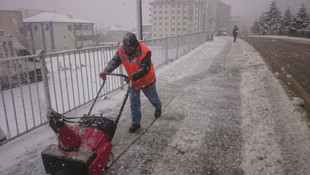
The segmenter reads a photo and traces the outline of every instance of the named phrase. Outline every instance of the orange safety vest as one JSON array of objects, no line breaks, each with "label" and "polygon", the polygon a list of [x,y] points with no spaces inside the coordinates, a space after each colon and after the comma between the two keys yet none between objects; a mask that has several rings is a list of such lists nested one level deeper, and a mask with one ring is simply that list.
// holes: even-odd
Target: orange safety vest
[{"label": "orange safety vest", "polygon": [[[145,57],[148,51],[150,51],[150,50],[146,45],[139,41],[141,51],[140,55],[134,55],[133,58],[130,59],[124,51],[122,51],[122,44],[119,45],[118,50],[119,55],[122,63],[126,70],[128,75],[130,75],[135,72],[139,69],[141,65],[140,64],[141,62]],[[156,79],[154,67],[152,62],[151,60],[151,64],[149,72],[138,80],[132,82],[133,87],[137,90],[141,89],[153,83]]]}]

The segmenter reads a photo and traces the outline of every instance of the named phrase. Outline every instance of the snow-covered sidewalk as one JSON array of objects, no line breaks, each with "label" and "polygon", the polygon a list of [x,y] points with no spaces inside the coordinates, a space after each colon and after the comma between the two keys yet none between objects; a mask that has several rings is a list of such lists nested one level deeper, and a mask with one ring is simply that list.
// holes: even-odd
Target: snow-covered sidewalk
[{"label": "snow-covered sidewalk", "polygon": [[[154,109],[142,94],[142,128],[135,134],[128,133],[128,129],[131,123],[128,101],[112,143],[114,144],[113,151],[117,160],[106,174],[231,174],[235,172],[245,172],[245,174],[309,174],[310,140],[310,133],[305,121],[305,115],[299,112],[288,97],[278,81],[269,70],[258,53],[250,46],[242,40],[233,43],[232,38],[224,37],[216,37],[214,42],[206,42],[191,52],[168,64],[156,69],[157,81],[157,88],[163,104],[163,112],[161,117],[156,120],[154,118]],[[0,174],[6,175],[21,174],[41,175],[45,173],[40,155],[41,151],[50,144],[57,143],[54,133],[47,125],[0,147]],[[116,117],[126,89],[109,94],[106,99],[100,99],[93,109],[93,113],[102,113],[106,116]],[[88,112],[90,104],[68,114],[72,116],[80,116]]]}]

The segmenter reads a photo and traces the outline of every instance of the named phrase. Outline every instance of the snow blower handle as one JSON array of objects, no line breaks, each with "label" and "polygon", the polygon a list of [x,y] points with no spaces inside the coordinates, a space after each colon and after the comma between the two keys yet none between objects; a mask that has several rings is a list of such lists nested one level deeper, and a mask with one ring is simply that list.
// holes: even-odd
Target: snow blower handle
[{"label": "snow blower handle", "polygon": [[132,85],[130,79],[129,81],[129,77],[123,74],[114,73],[110,73],[105,71],[101,73],[99,74],[101,75],[99,75],[102,80],[106,81],[106,77],[107,75],[114,76],[119,76],[124,78],[124,82],[125,81],[131,86]]},{"label": "snow blower handle", "polygon": [[124,77],[126,79],[129,77],[123,74],[113,73],[106,72],[102,72],[101,74],[100,72],[100,77],[104,80],[106,79],[102,78],[106,76],[106,75],[113,76],[117,76]]},{"label": "snow blower handle", "polygon": [[[128,78],[128,76],[121,74],[113,73],[103,72],[99,74],[101,75],[100,76],[103,81],[103,82],[95,98],[89,111],[87,115],[88,116],[90,116],[92,110],[102,90],[105,84],[106,81],[107,80],[101,77],[105,77],[106,75],[113,76],[118,76],[126,78],[124,79]],[[131,87],[131,82],[130,85]]]},{"label": "snow blower handle", "polygon": [[99,96],[101,91],[103,88],[105,84],[106,80],[103,80],[103,82],[95,98],[89,111],[87,115],[89,116],[97,100]]}]

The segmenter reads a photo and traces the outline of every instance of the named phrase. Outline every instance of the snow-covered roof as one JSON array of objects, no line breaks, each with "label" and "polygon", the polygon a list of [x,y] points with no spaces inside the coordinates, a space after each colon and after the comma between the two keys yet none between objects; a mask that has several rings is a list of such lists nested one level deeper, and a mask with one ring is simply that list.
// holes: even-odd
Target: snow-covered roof
[{"label": "snow-covered roof", "polygon": [[75,23],[94,23],[92,22],[77,18],[74,18],[70,15],[66,15],[50,12],[43,12],[25,19],[22,21],[26,23],[29,22],[58,22]]},{"label": "snow-covered roof", "polygon": [[110,27],[109,30],[112,31],[132,31],[133,29],[126,28],[118,25],[117,25]]}]

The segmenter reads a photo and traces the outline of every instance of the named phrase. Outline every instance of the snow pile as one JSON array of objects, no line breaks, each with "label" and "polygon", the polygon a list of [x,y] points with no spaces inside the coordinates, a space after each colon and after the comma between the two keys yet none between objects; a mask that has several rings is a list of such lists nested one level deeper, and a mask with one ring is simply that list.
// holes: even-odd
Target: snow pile
[{"label": "snow pile", "polygon": [[298,107],[302,107],[304,104],[304,100],[298,97],[292,97],[291,99],[294,106]]},{"label": "snow pile", "polygon": [[201,146],[204,135],[205,134],[201,134],[201,132],[193,131],[184,131],[186,132],[182,132],[181,136],[177,137],[168,145],[180,152],[184,154],[186,154],[197,153],[199,149]]},{"label": "snow pile", "polygon": [[286,36],[270,35],[252,35],[248,37],[255,37],[270,38],[284,39],[289,40],[296,41],[304,43],[308,43],[308,44],[310,43],[310,39],[308,38],[304,38],[294,37]]}]

